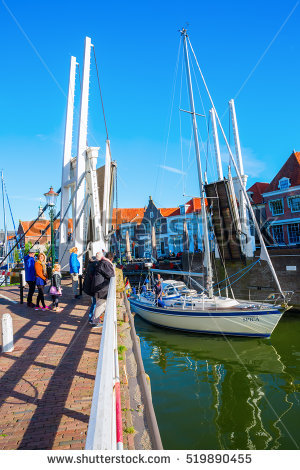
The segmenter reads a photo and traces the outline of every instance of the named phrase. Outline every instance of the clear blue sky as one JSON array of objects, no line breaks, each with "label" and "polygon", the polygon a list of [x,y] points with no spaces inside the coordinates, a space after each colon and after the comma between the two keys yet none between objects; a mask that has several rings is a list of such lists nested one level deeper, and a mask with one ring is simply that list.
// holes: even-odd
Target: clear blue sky
[{"label": "clear blue sky", "polygon": [[[213,1],[118,1],[102,2],[94,0],[34,1],[9,0],[0,2],[1,25],[0,32],[1,49],[0,124],[0,158],[15,219],[29,220],[35,217],[40,198],[52,184],[56,190],[60,186],[66,100],[67,91],[70,55],[75,55],[82,65],[84,36],[91,36],[98,62],[113,158],[117,160],[119,169],[119,207],[144,207],[150,194],[160,207],[175,206],[187,200],[182,193],[198,196],[193,146],[188,156],[191,127],[189,116],[181,113],[183,162],[180,151],[179,104],[181,73],[181,57],[179,63],[169,138],[168,134],[176,64],[180,38],[178,30],[188,22],[189,35],[220,115],[226,112],[228,101],[236,95],[247,78],[252,73],[235,100],[246,171],[249,175],[249,185],[256,181],[270,181],[294,149],[300,150],[300,81],[300,40],[299,31],[300,9],[296,1]],[[105,146],[105,135],[94,63],[92,59],[88,145]],[[187,108],[188,102],[183,77],[181,106]],[[197,88],[195,84],[196,105],[198,112],[202,113]],[[224,128],[228,133],[228,112],[223,117]],[[76,104],[78,109],[79,90],[77,82]],[[0,228],[4,224],[1,207]],[[202,154],[205,162],[206,143]]]}]

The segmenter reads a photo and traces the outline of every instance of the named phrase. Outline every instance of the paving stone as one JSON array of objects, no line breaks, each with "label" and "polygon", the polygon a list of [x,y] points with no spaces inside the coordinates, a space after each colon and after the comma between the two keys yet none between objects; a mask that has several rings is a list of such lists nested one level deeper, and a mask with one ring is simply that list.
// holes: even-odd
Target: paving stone
[{"label": "paving stone", "polygon": [[[101,331],[91,331],[87,323],[90,300],[88,296],[84,296],[78,301],[74,301],[69,280],[63,280],[63,297],[61,301],[62,312],[37,312],[23,304],[14,304],[1,298],[0,313],[10,313],[13,320],[15,348],[11,353],[0,353],[0,413],[1,433],[7,436],[0,438],[0,449],[84,449],[94,385],[101,335]],[[9,286],[2,289],[11,300],[19,301],[19,287]],[[46,304],[50,303],[46,296]]]}]

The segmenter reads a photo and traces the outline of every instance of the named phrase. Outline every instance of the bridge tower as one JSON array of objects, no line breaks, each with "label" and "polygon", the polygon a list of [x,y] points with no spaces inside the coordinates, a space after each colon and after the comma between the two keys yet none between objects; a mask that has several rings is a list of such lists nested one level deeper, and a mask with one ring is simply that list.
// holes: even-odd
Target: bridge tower
[{"label": "bridge tower", "polygon": [[[90,257],[102,250],[107,251],[113,200],[114,177],[116,164],[111,160],[110,141],[106,140],[106,149],[105,166],[97,170],[97,166],[99,147],[88,147],[87,142],[89,92],[91,49],[91,38],[86,37],[85,41],[82,84],[81,88],[80,107],[76,156],[72,159],[72,140],[75,90],[76,66],[76,57],[71,57],[64,143],[61,192],[61,210],[60,219],[61,223],[59,245],[59,261],[63,270],[68,271],[69,249],[75,245],[78,249],[78,256],[83,256],[87,251]],[[68,233],[69,212],[72,207],[73,232],[71,237]],[[100,172],[102,176],[102,183],[100,188],[98,183]],[[82,270],[83,263],[81,258],[81,269]]]}]

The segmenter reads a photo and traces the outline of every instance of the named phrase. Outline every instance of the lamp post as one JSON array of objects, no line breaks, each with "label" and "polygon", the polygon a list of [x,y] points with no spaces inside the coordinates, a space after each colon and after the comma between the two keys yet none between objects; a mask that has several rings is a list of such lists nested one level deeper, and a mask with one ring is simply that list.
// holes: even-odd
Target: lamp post
[{"label": "lamp post", "polygon": [[44,194],[47,203],[49,207],[50,222],[51,230],[51,261],[52,269],[53,269],[55,261],[55,254],[54,235],[54,228],[53,224],[54,220],[55,212],[56,198],[57,200],[58,193],[57,193],[53,191],[53,187],[51,185],[49,192]]}]

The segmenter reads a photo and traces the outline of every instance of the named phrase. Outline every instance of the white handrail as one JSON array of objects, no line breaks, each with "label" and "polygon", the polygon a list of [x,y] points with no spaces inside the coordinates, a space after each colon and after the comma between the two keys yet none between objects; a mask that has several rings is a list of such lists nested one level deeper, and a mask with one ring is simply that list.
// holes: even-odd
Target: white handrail
[{"label": "white handrail", "polygon": [[87,450],[117,450],[116,435],[116,412],[114,391],[115,379],[116,336],[116,277],[112,277],[110,280],[105,313],[100,347],[91,409],[85,448]]}]

